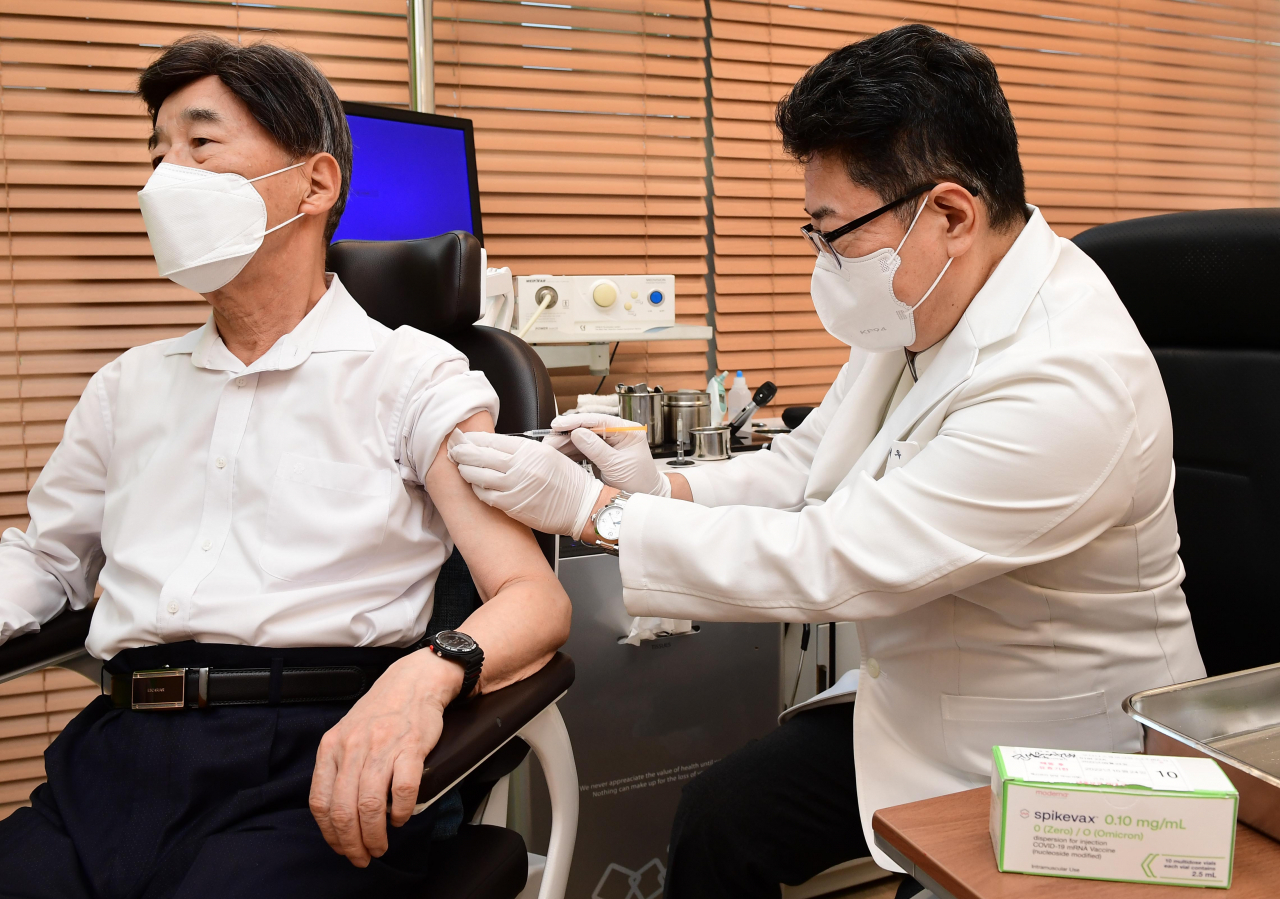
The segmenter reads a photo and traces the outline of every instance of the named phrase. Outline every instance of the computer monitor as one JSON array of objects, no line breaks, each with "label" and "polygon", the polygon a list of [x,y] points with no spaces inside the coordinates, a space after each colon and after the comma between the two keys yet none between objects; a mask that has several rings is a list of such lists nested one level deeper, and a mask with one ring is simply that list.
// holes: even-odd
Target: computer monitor
[{"label": "computer monitor", "polygon": [[361,103],[343,102],[353,141],[353,168],[346,208],[333,239],[398,240],[430,237],[453,230],[469,231],[483,244],[473,130],[469,119],[427,114]]}]

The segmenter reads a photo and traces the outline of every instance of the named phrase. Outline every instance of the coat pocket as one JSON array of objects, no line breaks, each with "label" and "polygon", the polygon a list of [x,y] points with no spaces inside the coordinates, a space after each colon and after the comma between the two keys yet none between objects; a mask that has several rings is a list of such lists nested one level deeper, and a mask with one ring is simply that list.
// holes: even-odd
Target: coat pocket
[{"label": "coat pocket", "polygon": [[259,562],[262,571],[281,580],[296,582],[341,581],[361,573],[382,543],[388,521],[393,475],[388,471],[287,453],[282,457],[272,483]]},{"label": "coat pocket", "polygon": [[1050,699],[1017,699],[942,694],[941,701],[944,740],[948,759],[957,769],[989,777],[992,767],[992,746],[999,745],[1040,748],[1113,751],[1114,745],[1108,720],[1105,692],[1093,693]]}]

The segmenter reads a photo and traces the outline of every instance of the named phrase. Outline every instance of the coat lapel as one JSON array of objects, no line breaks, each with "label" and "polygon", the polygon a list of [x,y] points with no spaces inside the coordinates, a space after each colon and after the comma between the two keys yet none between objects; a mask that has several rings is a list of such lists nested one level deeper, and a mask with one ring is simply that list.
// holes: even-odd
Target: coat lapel
[{"label": "coat lapel", "polygon": [[876,476],[886,460],[891,443],[904,437],[928,410],[971,376],[978,356],[978,347],[963,317],[940,348],[937,355],[922,376],[887,419],[842,481],[863,472]]},{"label": "coat lapel", "polygon": [[850,462],[860,456],[879,430],[886,409],[905,366],[905,357],[901,351],[890,351],[871,355],[825,430],[812,463],[805,496],[806,503],[824,502],[849,472]]}]

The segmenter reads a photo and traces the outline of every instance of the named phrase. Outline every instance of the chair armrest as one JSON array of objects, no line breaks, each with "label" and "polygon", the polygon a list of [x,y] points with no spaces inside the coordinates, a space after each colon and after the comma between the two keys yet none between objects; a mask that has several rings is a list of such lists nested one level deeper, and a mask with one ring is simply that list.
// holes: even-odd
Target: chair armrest
[{"label": "chair armrest", "polygon": [[525,679],[495,692],[480,695],[465,703],[445,710],[443,731],[435,747],[426,758],[418,798],[420,804],[434,801],[515,736],[527,724],[565,693],[574,680],[575,670],[572,659],[558,652],[542,669]]},{"label": "chair armrest", "polygon": [[0,645],[0,683],[25,674],[68,661],[83,652],[93,612],[91,607],[80,610],[66,610],[42,626],[40,631],[17,636]]}]

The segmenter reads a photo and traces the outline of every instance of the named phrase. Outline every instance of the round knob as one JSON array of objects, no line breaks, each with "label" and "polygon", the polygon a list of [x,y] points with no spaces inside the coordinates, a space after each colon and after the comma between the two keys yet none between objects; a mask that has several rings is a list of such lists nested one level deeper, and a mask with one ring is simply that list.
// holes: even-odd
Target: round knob
[{"label": "round knob", "polygon": [[628,311],[632,310],[633,306],[632,301],[626,301],[624,304],[624,309]]},{"label": "round knob", "polygon": [[618,294],[618,288],[612,281],[602,280],[593,285],[591,295],[594,302],[599,306],[605,308],[610,307],[617,300]]}]

